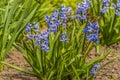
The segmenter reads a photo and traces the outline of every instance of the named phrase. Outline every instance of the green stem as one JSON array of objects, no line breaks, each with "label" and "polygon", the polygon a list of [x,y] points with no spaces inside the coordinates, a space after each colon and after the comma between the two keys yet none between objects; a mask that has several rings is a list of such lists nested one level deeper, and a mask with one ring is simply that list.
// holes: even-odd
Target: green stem
[{"label": "green stem", "polygon": [[4,70],[3,69],[3,67],[4,65],[0,63],[0,71]]},{"label": "green stem", "polygon": [[96,53],[98,54],[100,51],[100,45],[98,43],[96,46]]},{"label": "green stem", "polygon": [[38,75],[33,72],[29,71],[26,70],[13,65],[3,61],[0,62],[2,64],[4,64],[12,68],[22,72],[28,74],[36,76]]}]

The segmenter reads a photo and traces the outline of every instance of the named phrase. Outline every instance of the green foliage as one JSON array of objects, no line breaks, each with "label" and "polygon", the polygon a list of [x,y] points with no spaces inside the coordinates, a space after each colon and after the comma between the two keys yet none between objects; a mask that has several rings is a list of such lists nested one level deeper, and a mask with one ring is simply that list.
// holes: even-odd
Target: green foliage
[{"label": "green foliage", "polygon": [[[1,17],[0,26],[0,46],[1,44],[0,49],[0,61],[3,61],[5,58],[8,52],[12,46],[12,45],[18,36],[25,27],[27,23],[31,20],[34,14],[38,7],[38,5],[35,5],[37,6],[33,8],[35,9],[29,9],[33,6],[30,6],[34,4],[34,5],[37,3],[33,3],[32,4],[33,0],[26,0],[25,2],[22,0],[11,1],[13,0],[6,1],[6,0],[4,1],[0,1],[1,5],[0,6],[1,6],[0,10],[1,8],[0,19]],[[0,70],[2,70],[3,66],[3,65],[0,64]]]},{"label": "green foliage", "polygon": [[115,43],[120,41],[120,17],[116,15],[115,14],[115,9],[112,8],[108,11],[110,12],[108,12],[104,15],[103,15],[102,19],[104,20],[100,20],[100,24],[101,28],[100,26],[101,30],[101,36],[102,34],[101,43],[103,45],[107,45],[108,46]]},{"label": "green foliage", "polygon": [[94,1],[96,0],[91,0],[92,2],[92,6],[89,13],[91,13],[91,15],[90,15],[93,21],[94,18],[95,20],[99,20],[100,30],[100,43],[101,45],[105,45],[110,46],[112,44],[116,43],[120,41],[120,17],[115,14],[115,11],[116,9],[112,7],[112,4],[117,2],[117,0],[110,0],[109,9],[106,13],[101,15],[100,12],[101,8],[102,10],[102,6],[101,6],[103,1],[105,0],[98,0]]},{"label": "green foliage", "polygon": [[14,45],[18,50],[22,52],[26,60],[31,66],[33,70],[31,73],[31,71],[27,71],[23,69],[19,68],[4,62],[3,63],[11,67],[16,69],[17,70],[33,75],[37,77],[41,80],[56,80],[54,79],[61,80],[66,80],[70,79],[72,80],[76,79],[78,80],[82,80],[86,79],[87,80],[91,80],[93,77],[94,76],[90,74],[90,71],[94,64],[99,62],[103,60],[110,52],[101,54],[102,55],[94,59],[89,61],[90,62],[86,62],[89,56],[89,54],[91,50],[94,46],[94,44],[93,43],[88,41],[85,39],[85,35],[82,32],[86,24],[80,25],[79,22],[75,21],[73,21],[73,24],[72,24],[68,27],[66,31],[68,32],[69,40],[70,38],[69,42],[60,42],[60,35],[63,30],[64,29],[59,29],[57,33],[52,33],[49,35],[49,39],[50,45],[49,43],[50,49],[50,50],[47,54],[45,51],[41,50],[40,46],[37,46],[35,41],[33,40],[21,40],[21,43],[14,44]]},{"label": "green foliage", "polygon": [[[19,33],[22,33],[25,27],[28,22],[33,21],[40,21],[41,24],[43,22],[42,18],[43,20],[44,15],[51,12],[54,8],[51,7],[54,6],[49,4],[54,0],[50,0],[44,1],[44,0],[41,2],[33,0],[0,0],[0,21],[1,19],[0,24],[0,46],[1,44],[0,49],[0,61],[2,61],[6,58],[5,57],[12,46],[12,45],[15,41],[19,42],[23,37],[23,35]],[[2,70],[3,66],[4,65],[0,64],[0,70]]]},{"label": "green foliage", "polygon": [[[87,21],[82,21],[84,20],[78,21],[74,20],[67,23],[68,27],[65,29],[61,26],[56,33],[50,33],[49,36],[49,42],[50,50],[47,54],[45,51],[41,50],[41,47],[36,45],[36,43],[34,39],[31,40],[26,38],[26,36],[23,31],[28,23],[29,22],[38,22],[40,23],[39,27],[46,27],[46,25],[43,19],[45,14],[50,14],[55,8],[60,6],[63,2],[64,5],[64,3],[71,6],[75,9],[75,4],[74,5],[70,0],[40,0],[8,0],[10,1],[3,0],[5,1],[0,1],[0,20],[1,18],[0,25],[0,69],[1,71],[3,67],[3,63],[15,69],[25,73],[33,75],[37,77],[41,80],[92,80],[95,76],[89,73],[94,65],[95,64],[100,62],[110,54],[110,52],[104,53],[102,54],[98,57],[94,59],[87,61],[89,57],[90,52],[93,47],[96,47],[96,44],[92,42],[85,39],[87,35],[83,34],[83,30],[86,26],[86,23],[90,21],[90,22],[94,22],[99,20],[100,28],[100,35],[102,36],[101,40],[101,44],[104,44],[109,45],[118,41],[119,41],[119,18],[112,13],[116,10],[112,9],[108,12],[101,16],[100,14],[99,16],[101,5],[100,7],[101,1],[102,0],[94,1],[96,0],[91,0],[93,3],[89,11],[88,10],[88,14],[91,13],[89,17],[86,13],[86,15],[88,19]],[[32,67],[32,71],[28,71],[18,67],[5,62],[4,61],[5,58],[12,45],[21,52],[26,60],[30,65]],[[60,41],[60,37],[62,33],[62,32],[66,31],[68,36],[69,40],[68,42],[62,42]],[[78,0],[75,0],[73,3],[74,3]],[[82,0],[79,0],[81,3]],[[99,17],[100,16],[100,18],[96,18]]]}]

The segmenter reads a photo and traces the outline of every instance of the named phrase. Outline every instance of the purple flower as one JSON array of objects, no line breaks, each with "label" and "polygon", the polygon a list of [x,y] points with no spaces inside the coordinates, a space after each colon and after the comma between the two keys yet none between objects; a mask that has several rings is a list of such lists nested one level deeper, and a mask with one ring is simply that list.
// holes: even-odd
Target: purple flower
[{"label": "purple flower", "polygon": [[50,16],[46,15],[44,18],[47,23],[49,23],[50,19]]},{"label": "purple flower", "polygon": [[110,8],[106,7],[100,10],[102,11],[99,11],[103,14],[109,10],[109,9]]},{"label": "purple flower", "polygon": [[57,30],[57,25],[55,24],[51,25],[50,24],[49,28],[51,32],[56,32]]},{"label": "purple flower", "polygon": [[[36,41],[36,45],[41,47],[41,49],[47,52],[49,52],[49,43],[48,36],[50,32],[50,29],[47,29],[46,31],[39,33],[41,34],[38,33],[39,29],[39,25],[38,22],[34,22],[32,27],[32,24],[29,23],[26,28],[26,33],[29,32],[34,33],[32,34],[28,34],[28,38],[30,39],[34,39]],[[50,17],[46,16],[46,20],[49,20],[47,19]],[[37,31],[35,33],[30,31],[33,31],[31,30]],[[50,27],[53,28],[54,28],[54,26]],[[51,22],[50,26],[52,24]],[[48,21],[46,21],[46,22],[47,22]]]},{"label": "purple flower", "polygon": [[50,32],[51,31],[47,30],[43,32],[40,32],[42,33],[38,36],[42,39],[45,38],[48,38],[48,36]]},{"label": "purple flower", "polygon": [[103,14],[107,11],[109,10],[109,8],[110,0],[103,0],[102,7],[103,8],[99,11]]},{"label": "purple flower", "polygon": [[88,0],[83,0],[83,2],[81,4],[77,3],[77,12],[76,13],[77,17],[76,15],[77,20],[81,19],[82,20],[86,20],[86,16],[85,16],[91,4]]},{"label": "purple flower", "polygon": [[34,29],[35,31],[39,31],[39,26],[38,22],[34,22],[33,25],[34,23]]},{"label": "purple flower", "polygon": [[33,35],[31,34],[29,34],[28,37],[29,39],[33,39]]},{"label": "purple flower", "polygon": [[90,72],[90,74],[95,75],[96,73],[96,72],[93,68]]},{"label": "purple flower", "polygon": [[39,35],[35,35],[33,36],[35,40],[38,40],[39,39]]},{"label": "purple flower", "polygon": [[112,8],[116,8],[116,4],[112,4]]},{"label": "purple flower", "polygon": [[67,19],[67,18],[66,14],[60,13],[59,16],[60,14],[60,19],[64,21],[65,23]]},{"label": "purple flower", "polygon": [[25,30],[25,33],[31,32],[32,26],[32,24],[28,23],[28,24]]},{"label": "purple flower", "polygon": [[99,26],[98,22],[93,22],[95,23],[88,22],[87,26],[88,27],[83,30],[84,33],[96,31],[99,31]]},{"label": "purple flower", "polygon": [[99,30],[99,27],[98,22],[96,22],[92,24],[91,28],[94,30]]},{"label": "purple flower", "polygon": [[109,6],[110,2],[110,0],[103,0],[102,7],[102,8],[107,7]]},{"label": "purple flower", "polygon": [[99,31],[99,27],[98,22],[93,22],[95,23],[88,22],[87,27],[82,31],[85,33],[89,33],[86,35],[86,39],[93,42],[97,42],[98,44],[99,40],[98,35]]},{"label": "purple flower", "polygon": [[116,10],[115,14],[118,16],[120,16],[120,11]]},{"label": "purple flower", "polygon": [[90,27],[88,27],[84,29],[83,32],[86,33],[91,32],[93,29]]},{"label": "purple flower", "polygon": [[42,45],[41,44],[40,40],[36,40],[36,45],[38,46]]},{"label": "purple flower", "polygon": [[27,28],[25,29],[25,33],[31,32],[31,30]]},{"label": "purple flower", "polygon": [[41,47],[41,49],[47,52],[48,54],[49,50],[49,46],[48,46],[44,44],[42,44]]},{"label": "purple flower", "polygon": [[58,16],[58,14],[54,13],[51,15],[51,20],[57,20]]},{"label": "purple flower", "polygon": [[99,65],[101,64],[97,63],[95,64],[94,64],[93,68],[97,69],[101,66]]},{"label": "purple flower", "polygon": [[98,42],[99,41],[98,36],[98,34],[90,34],[86,36],[86,39],[90,40],[88,41]]},{"label": "purple flower", "polygon": [[61,34],[60,41],[64,42],[68,42],[69,41],[67,36],[66,32],[65,32]]},{"label": "purple flower", "polygon": [[64,5],[62,5],[60,9],[63,14],[66,14],[67,10],[66,6]]},{"label": "purple flower", "polygon": [[82,20],[87,20],[86,15],[81,15],[80,18]]},{"label": "purple flower", "polygon": [[99,65],[101,64],[97,63],[95,65],[94,63],[92,70],[91,68],[90,74],[95,75],[96,74],[96,70],[101,66]]},{"label": "purple flower", "polygon": [[27,28],[30,29],[32,28],[32,24],[28,23]]},{"label": "purple flower", "polygon": [[115,6],[112,6],[116,9],[115,14],[118,16],[120,16],[120,0],[118,0],[116,4],[112,4]]}]

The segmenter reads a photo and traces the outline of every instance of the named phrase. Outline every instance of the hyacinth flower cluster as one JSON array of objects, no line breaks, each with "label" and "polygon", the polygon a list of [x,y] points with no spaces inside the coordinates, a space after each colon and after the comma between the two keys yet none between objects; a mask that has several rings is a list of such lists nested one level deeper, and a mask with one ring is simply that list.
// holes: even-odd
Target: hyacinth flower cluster
[{"label": "hyacinth flower cluster", "polygon": [[83,2],[81,4],[77,3],[77,7],[76,18],[78,20],[87,20],[86,14],[91,4],[91,2],[87,0],[83,0]]},{"label": "hyacinth flower cluster", "polygon": [[118,16],[120,16],[120,0],[118,0],[116,4],[112,4],[112,7],[116,9],[115,14]]},{"label": "hyacinth flower cluster", "polygon": [[[58,32],[57,31],[58,28],[63,26],[66,30],[67,24],[67,19],[73,18],[72,16],[68,16],[68,14],[73,14],[72,10],[69,6],[67,9],[64,5],[62,7],[61,5],[60,11],[56,10],[55,9],[54,13],[49,16],[47,15],[45,16],[45,20],[47,24],[48,28],[48,29],[43,32],[40,33],[39,30],[39,26],[38,22],[35,22],[32,24],[29,23],[26,28],[25,33],[29,34],[28,35],[28,38],[32,40],[33,38],[36,42],[36,45],[40,46],[42,50],[47,51],[45,52],[49,52],[49,48],[50,50],[49,45],[49,40],[48,38],[50,33],[54,32]],[[68,39],[67,34],[68,33],[64,32],[60,35],[60,41],[64,42],[68,42]]]},{"label": "hyacinth flower cluster", "polygon": [[[69,16],[73,14],[72,8],[70,7],[67,8],[66,6],[62,5],[60,9],[60,12],[59,10],[55,10],[54,13],[49,16],[47,15],[45,16],[45,20],[48,26],[48,30],[50,30],[50,32],[57,32],[58,30],[58,28],[63,27],[64,27],[65,30],[67,27],[67,20],[69,19],[73,19],[73,16]],[[66,32],[63,32],[61,35],[60,41],[63,41],[68,42],[68,38],[65,36],[67,36]]]},{"label": "hyacinth flower cluster", "polygon": [[99,11],[103,14],[109,10],[110,2],[110,0],[103,0],[102,7],[103,8]]},{"label": "hyacinth flower cluster", "polygon": [[99,65],[101,64],[98,63],[94,64],[94,65],[90,71],[90,74],[95,75],[96,74],[96,70],[101,66]]},{"label": "hyacinth flower cluster", "polygon": [[[67,8],[66,6],[62,5],[60,9],[60,11],[56,10],[54,12],[51,16],[46,15],[45,18],[45,20],[47,24],[49,29],[53,32],[56,32],[57,31],[57,27],[65,26],[63,27],[66,28],[67,26],[67,20],[71,18],[72,20],[73,18],[73,16],[68,16],[73,14],[72,8],[70,7]],[[52,30],[53,30],[54,31],[52,31]]]},{"label": "hyacinth flower cluster", "polygon": [[49,43],[48,36],[50,32],[51,31],[47,30],[43,32],[42,31],[39,35],[39,26],[38,22],[35,22],[32,24],[29,23],[26,28],[25,32],[28,36],[29,39],[33,40],[33,38],[36,42],[36,45],[41,47],[41,49],[47,52],[49,51]]},{"label": "hyacinth flower cluster", "polygon": [[83,31],[85,34],[86,32],[86,39],[90,41],[98,43],[99,41],[98,35],[99,31],[99,27],[98,22],[94,22],[94,23],[89,22],[88,21],[87,26]]}]

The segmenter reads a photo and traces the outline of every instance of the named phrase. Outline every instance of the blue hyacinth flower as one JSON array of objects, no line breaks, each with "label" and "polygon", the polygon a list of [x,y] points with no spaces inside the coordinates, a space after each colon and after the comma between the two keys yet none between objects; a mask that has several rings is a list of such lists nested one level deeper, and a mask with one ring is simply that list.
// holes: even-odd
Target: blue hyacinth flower
[{"label": "blue hyacinth flower", "polygon": [[29,39],[33,39],[33,35],[31,34],[29,34],[28,37]]},{"label": "blue hyacinth flower", "polygon": [[95,75],[96,73],[96,72],[93,68],[90,72],[90,74]]},{"label": "blue hyacinth flower", "polygon": [[93,68],[97,69],[101,66],[99,65],[101,64],[97,63],[95,64],[94,64]]}]

